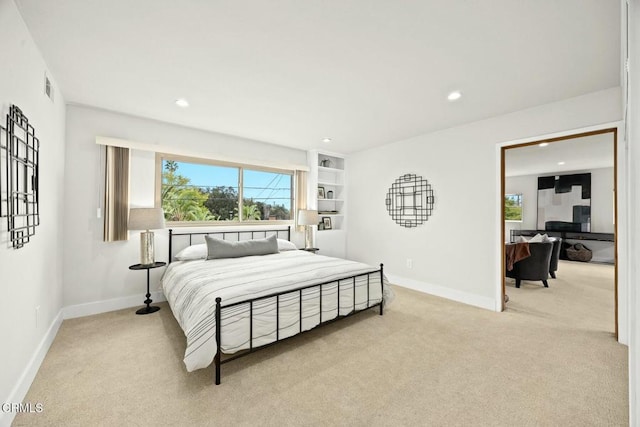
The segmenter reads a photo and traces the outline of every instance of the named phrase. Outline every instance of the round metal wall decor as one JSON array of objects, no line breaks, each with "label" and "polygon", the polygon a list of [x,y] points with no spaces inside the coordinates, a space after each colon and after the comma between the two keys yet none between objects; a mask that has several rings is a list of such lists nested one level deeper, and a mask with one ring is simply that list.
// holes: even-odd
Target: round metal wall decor
[{"label": "round metal wall decor", "polygon": [[433,191],[430,184],[420,176],[413,174],[404,174],[394,181],[389,189],[385,201],[387,210],[392,219],[398,224],[403,227],[412,228],[424,223],[432,213],[434,202]]}]

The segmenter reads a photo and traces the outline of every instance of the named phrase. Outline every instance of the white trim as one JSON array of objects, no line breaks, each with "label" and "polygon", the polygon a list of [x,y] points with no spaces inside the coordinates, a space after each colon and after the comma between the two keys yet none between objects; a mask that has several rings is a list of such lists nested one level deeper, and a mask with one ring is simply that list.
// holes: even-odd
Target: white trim
[{"label": "white trim", "polygon": [[[137,306],[144,306],[140,295],[129,296],[92,302],[68,306],[62,309],[64,319],[69,319],[104,313]],[[162,302],[166,300],[162,291],[151,292],[151,299],[155,302]]]},{"label": "white trim", "polygon": [[[0,403],[22,403],[39,369],[51,345],[55,338],[63,320],[62,310],[61,309],[53,320],[49,328],[45,334],[8,397]],[[0,426],[9,426],[15,417],[16,413],[0,411]]]},{"label": "white trim", "polygon": [[304,164],[298,164],[280,163],[272,161],[266,162],[255,159],[244,159],[221,155],[219,152],[209,153],[201,151],[193,151],[173,146],[168,146],[159,144],[134,141],[108,137],[96,136],[96,145],[114,146],[138,150],[197,158],[215,160],[225,162],[271,168],[290,170],[310,171],[309,166]]},{"label": "white trim", "polygon": [[440,297],[493,311],[496,311],[496,302],[491,298],[485,297],[438,285],[428,283],[387,273],[385,273],[390,283],[394,285],[411,289],[428,294]]}]

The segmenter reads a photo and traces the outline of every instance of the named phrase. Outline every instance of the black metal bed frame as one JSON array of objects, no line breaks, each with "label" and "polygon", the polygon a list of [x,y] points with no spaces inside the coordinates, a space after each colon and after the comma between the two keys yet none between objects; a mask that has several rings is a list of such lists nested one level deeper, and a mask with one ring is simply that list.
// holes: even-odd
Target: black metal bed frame
[{"label": "black metal bed frame", "polygon": [[[384,288],[383,265],[381,262],[379,270],[345,277],[311,285],[301,287],[245,300],[222,306],[222,299],[219,297],[215,299],[216,303],[215,311],[217,352],[214,358],[215,372],[215,384],[219,385],[221,381],[221,365],[251,354],[259,350],[267,348],[277,343],[310,331],[322,326],[375,307],[379,307],[379,314],[383,316],[383,300]],[[242,304],[249,304],[249,348],[222,360],[221,337],[221,325],[222,311]],[[273,342],[255,347],[253,345],[253,307],[255,302],[276,297],[276,338]],[[280,326],[279,322],[280,296],[295,294],[299,294],[299,331],[294,335],[280,339]],[[257,232],[267,237],[267,233],[272,233],[287,232],[287,241],[291,236],[291,226],[285,230],[281,229],[236,231],[222,231],[183,233],[175,233],[169,228],[169,264],[173,261],[172,245],[173,238],[177,236],[189,236],[189,246],[193,243],[192,235],[222,235],[224,240],[229,235],[236,235],[239,242],[242,234],[251,234],[252,240]],[[313,288],[319,288],[319,323],[308,330],[302,330],[303,311],[302,310],[302,291]],[[323,286],[336,283],[337,297],[336,317],[322,321],[322,304]],[[341,282],[352,280],[351,288],[353,292],[353,309],[345,315],[340,315],[340,296]],[[356,309],[356,278],[367,276],[367,308]],[[370,304],[370,274],[380,274],[381,298],[380,303]]]}]

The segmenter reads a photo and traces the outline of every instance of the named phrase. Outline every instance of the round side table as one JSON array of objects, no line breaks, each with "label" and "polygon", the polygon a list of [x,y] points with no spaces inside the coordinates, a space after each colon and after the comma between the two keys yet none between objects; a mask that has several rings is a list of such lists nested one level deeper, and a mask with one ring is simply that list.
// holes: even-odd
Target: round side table
[{"label": "round side table", "polygon": [[146,299],[144,302],[146,306],[136,311],[136,314],[143,315],[153,313],[161,309],[157,306],[151,306],[152,301],[150,298],[150,269],[161,267],[166,265],[166,262],[155,262],[149,265],[136,264],[129,266],[129,269],[134,270],[147,270],[147,288]]}]

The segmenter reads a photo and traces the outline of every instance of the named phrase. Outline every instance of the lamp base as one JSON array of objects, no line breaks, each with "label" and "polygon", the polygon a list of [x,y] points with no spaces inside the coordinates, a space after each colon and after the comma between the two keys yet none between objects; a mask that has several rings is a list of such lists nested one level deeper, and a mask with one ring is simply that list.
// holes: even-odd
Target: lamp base
[{"label": "lamp base", "polygon": [[310,249],[314,247],[313,240],[313,233],[312,226],[306,225],[305,228],[305,249]]},{"label": "lamp base", "polygon": [[145,232],[140,232],[140,264],[144,266],[154,265],[154,233],[148,230]]}]

